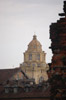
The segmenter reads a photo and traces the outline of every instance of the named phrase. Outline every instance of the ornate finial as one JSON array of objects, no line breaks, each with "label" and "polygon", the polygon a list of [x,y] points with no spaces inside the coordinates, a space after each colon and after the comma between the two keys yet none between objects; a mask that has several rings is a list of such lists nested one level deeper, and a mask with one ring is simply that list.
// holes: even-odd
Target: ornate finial
[{"label": "ornate finial", "polygon": [[60,13],[59,16],[66,16],[66,1],[64,1],[64,8],[63,6],[64,13]]},{"label": "ornate finial", "polygon": [[34,35],[33,37],[34,41],[36,39],[36,35]]}]

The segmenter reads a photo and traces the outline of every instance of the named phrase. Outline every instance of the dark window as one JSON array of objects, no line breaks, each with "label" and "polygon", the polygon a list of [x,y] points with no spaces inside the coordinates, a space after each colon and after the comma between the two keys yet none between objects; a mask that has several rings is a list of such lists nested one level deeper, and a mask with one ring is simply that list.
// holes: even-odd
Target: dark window
[{"label": "dark window", "polygon": [[32,54],[29,54],[29,60],[32,60]]},{"label": "dark window", "polygon": [[33,63],[32,66],[35,67],[35,63]]},{"label": "dark window", "polygon": [[37,60],[40,60],[40,54],[37,54]]},{"label": "dark window", "polygon": [[38,64],[38,67],[40,67],[40,64]]},{"label": "dark window", "polygon": [[36,45],[34,45],[34,48],[36,48]]}]

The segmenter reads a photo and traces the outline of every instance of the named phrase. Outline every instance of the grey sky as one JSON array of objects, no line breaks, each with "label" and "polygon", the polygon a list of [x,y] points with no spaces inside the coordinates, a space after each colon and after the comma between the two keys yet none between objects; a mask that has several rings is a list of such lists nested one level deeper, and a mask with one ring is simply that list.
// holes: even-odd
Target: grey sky
[{"label": "grey sky", "polygon": [[49,48],[50,44],[51,46],[51,42],[49,38],[49,27],[52,22],[56,22],[60,17],[58,16],[58,12],[59,13],[63,12],[63,1],[65,0],[0,0],[0,68],[7,68],[18,67],[21,62],[22,64],[23,60],[23,54],[27,48],[28,43],[31,41],[34,34],[34,32],[35,32],[39,41],[41,42],[43,50],[47,53],[46,57],[46,61],[49,62],[51,62],[51,58],[52,54],[50,49]]}]

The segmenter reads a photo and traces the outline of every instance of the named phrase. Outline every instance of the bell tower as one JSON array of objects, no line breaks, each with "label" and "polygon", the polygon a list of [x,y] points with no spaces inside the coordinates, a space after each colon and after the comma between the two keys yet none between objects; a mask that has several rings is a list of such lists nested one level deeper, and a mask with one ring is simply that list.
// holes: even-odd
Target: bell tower
[{"label": "bell tower", "polygon": [[28,48],[24,53],[24,61],[21,68],[22,68],[22,69],[30,79],[31,78],[35,79],[35,82],[38,84],[41,80],[41,78],[43,82],[44,81],[48,80],[47,70],[49,69],[49,66],[47,65],[45,60],[46,54],[43,50],[42,52],[42,47],[41,43],[37,40],[37,36],[35,35],[34,34],[32,41],[28,44]]}]

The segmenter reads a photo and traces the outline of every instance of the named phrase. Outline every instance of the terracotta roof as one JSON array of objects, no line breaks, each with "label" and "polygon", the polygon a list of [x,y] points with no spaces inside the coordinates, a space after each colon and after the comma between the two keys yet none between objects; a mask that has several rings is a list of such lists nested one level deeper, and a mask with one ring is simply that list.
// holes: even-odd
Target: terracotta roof
[{"label": "terracotta roof", "polygon": [[20,68],[16,68],[14,69],[0,69],[0,84],[1,84],[6,81],[11,77],[17,72],[18,72]]},{"label": "terracotta roof", "polygon": [[[4,90],[4,86],[2,85],[0,85],[0,99],[3,100],[8,99],[12,100],[13,99],[17,99],[18,97],[18,100],[21,98],[50,98],[50,87],[49,87],[44,91],[45,90],[41,91],[43,90],[40,91],[40,90],[36,88],[32,91],[28,92],[24,92],[23,90],[19,92],[15,93],[5,93]],[[20,68],[17,68],[13,69],[4,69],[0,70],[0,77],[1,75],[0,79],[0,83],[4,83],[3,82],[8,80],[10,78],[17,72],[21,69]]]}]

